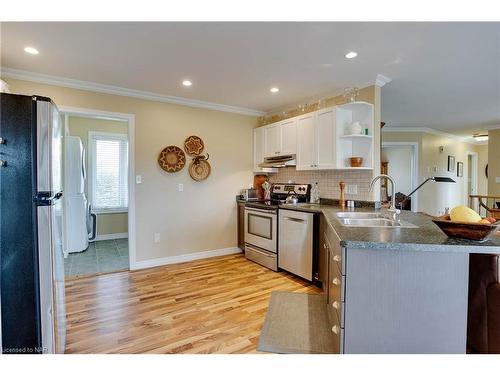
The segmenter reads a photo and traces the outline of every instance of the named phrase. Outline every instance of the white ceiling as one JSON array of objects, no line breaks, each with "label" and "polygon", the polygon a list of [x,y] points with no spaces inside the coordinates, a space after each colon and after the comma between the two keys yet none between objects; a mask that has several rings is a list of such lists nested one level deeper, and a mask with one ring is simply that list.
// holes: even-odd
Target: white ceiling
[{"label": "white ceiling", "polygon": [[[3,23],[1,27],[1,63],[4,67],[170,95],[265,111],[305,101],[309,98],[340,92],[346,87],[372,85],[378,73],[394,79],[383,88],[382,115],[388,126],[422,126],[451,131],[460,131],[500,124],[500,23],[338,23]],[[22,50],[28,44],[40,50],[37,56],[28,55]],[[358,51],[358,58],[347,60],[343,55],[350,50]],[[193,81],[193,87],[185,88],[179,83],[187,77]],[[271,86],[279,86],[280,92],[274,95],[269,92]]]}]

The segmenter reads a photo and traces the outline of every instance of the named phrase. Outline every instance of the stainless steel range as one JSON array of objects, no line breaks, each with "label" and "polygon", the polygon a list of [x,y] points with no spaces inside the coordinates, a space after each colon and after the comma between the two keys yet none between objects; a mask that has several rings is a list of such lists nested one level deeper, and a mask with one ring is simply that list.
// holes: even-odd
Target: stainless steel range
[{"label": "stainless steel range", "polygon": [[246,258],[269,268],[278,272],[278,211],[279,205],[286,202],[287,198],[299,202],[308,202],[310,197],[311,185],[307,184],[289,184],[277,183],[272,185],[271,190],[271,200],[252,201],[245,204],[245,254]]}]

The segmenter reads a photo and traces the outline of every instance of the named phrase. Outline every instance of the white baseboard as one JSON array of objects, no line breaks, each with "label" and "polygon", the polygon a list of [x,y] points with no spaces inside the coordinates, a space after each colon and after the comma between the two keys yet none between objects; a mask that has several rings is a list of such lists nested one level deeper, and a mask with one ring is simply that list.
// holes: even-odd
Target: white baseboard
[{"label": "white baseboard", "polygon": [[113,233],[109,234],[97,235],[95,239],[90,242],[93,242],[97,241],[108,240],[119,239],[128,238],[128,233],[126,232],[124,233]]},{"label": "white baseboard", "polygon": [[225,248],[199,252],[175,256],[166,257],[147,260],[141,261],[137,261],[133,264],[130,265],[130,269],[133,270],[141,269],[171,264],[187,262],[202,259],[214,257],[235,254],[243,252],[240,248],[236,247],[231,247],[229,248]]}]

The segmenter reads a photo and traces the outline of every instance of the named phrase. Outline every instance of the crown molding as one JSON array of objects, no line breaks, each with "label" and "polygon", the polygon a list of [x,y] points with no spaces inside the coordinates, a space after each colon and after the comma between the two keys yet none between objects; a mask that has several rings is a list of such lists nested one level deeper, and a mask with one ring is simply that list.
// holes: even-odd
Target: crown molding
[{"label": "crown molding", "polygon": [[86,81],[79,80],[55,76],[9,68],[0,67],[0,76],[3,77],[45,84],[64,87],[88,91],[135,98],[166,103],[192,107],[252,116],[257,117],[264,115],[265,112],[257,110],[215,103],[193,99],[186,98],[161,94],[145,91],[132,89]]},{"label": "crown molding", "polygon": [[383,87],[386,84],[391,82],[392,80],[392,79],[388,77],[381,74],[377,74],[377,76],[375,80],[375,85],[379,87]]},{"label": "crown molding", "polygon": [[467,143],[474,145],[479,145],[486,144],[485,142],[481,142],[475,141],[471,138],[464,137],[455,135],[450,133],[426,127],[391,127],[386,126],[382,128],[382,132],[413,132],[430,134],[442,136],[450,138],[459,141]]},{"label": "crown molding", "polygon": [[498,125],[493,125],[487,126],[486,125],[485,130],[495,130],[500,129],[500,124],[496,124]]}]

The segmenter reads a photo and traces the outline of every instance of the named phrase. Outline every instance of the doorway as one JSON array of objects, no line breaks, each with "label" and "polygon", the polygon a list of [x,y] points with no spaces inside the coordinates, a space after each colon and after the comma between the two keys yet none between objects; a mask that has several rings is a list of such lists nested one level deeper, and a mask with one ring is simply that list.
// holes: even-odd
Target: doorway
[{"label": "doorway", "polygon": [[464,205],[467,206],[473,205],[473,209],[477,212],[479,212],[480,207],[477,199],[471,200],[469,196],[478,194],[478,155],[476,152],[468,151],[467,154],[467,163],[466,167],[467,175],[464,180],[466,185],[464,190],[466,194],[464,198]]},{"label": "doorway", "polygon": [[[396,203],[403,202],[405,208],[417,213],[418,207],[418,192],[415,193],[409,197],[408,196],[416,187],[418,180],[418,143],[408,142],[382,142],[381,160],[384,165],[387,172],[396,182]],[[392,194],[391,185],[388,183],[386,195],[390,198]]]},{"label": "doorway", "polygon": [[[135,259],[134,234],[134,188],[131,184],[133,173],[133,116],[129,115],[62,107],[61,112],[64,118],[65,130],[65,146],[72,143],[80,145],[83,161],[81,182],[83,186],[80,190],[85,202],[85,219],[81,217],[80,212],[68,207],[64,240],[67,247],[65,251],[65,277],[79,277],[103,273],[116,272],[130,269]],[[70,238],[79,235],[80,226],[86,226],[87,238],[76,245]],[[67,181],[68,187],[65,187],[65,198],[69,204],[72,197],[71,181]],[[75,169],[66,164],[68,170]]]}]

